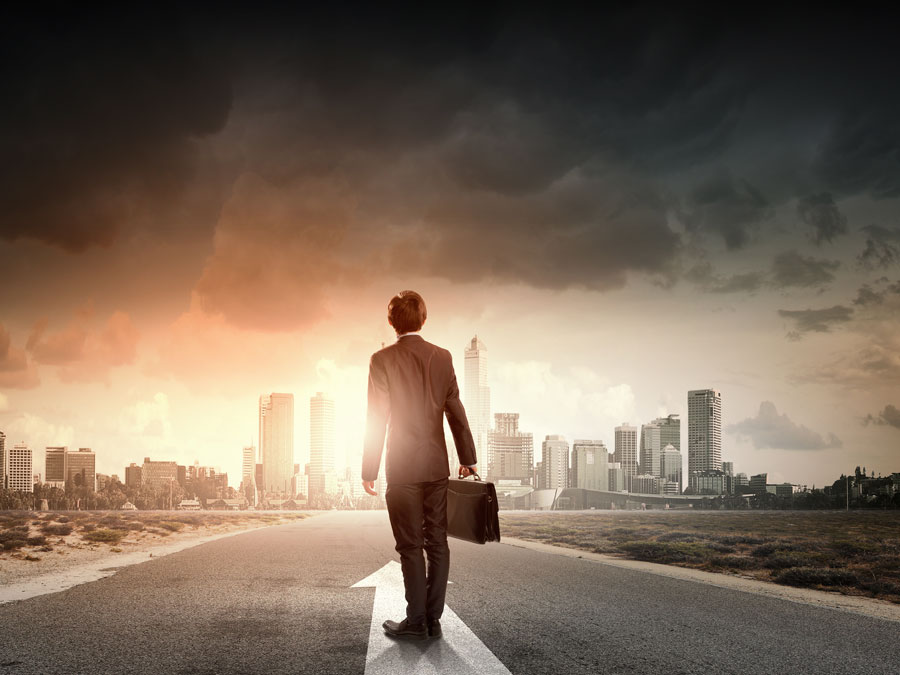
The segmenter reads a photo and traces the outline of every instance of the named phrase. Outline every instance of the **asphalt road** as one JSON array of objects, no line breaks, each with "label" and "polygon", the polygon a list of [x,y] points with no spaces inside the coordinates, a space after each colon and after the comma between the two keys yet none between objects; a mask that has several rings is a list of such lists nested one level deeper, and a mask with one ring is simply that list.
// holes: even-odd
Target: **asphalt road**
[{"label": "asphalt road", "polygon": [[[0,606],[0,675],[29,673],[364,674],[375,588],[350,588],[396,557],[385,511],[363,513],[333,512],[295,523],[240,534],[126,568],[110,577],[53,594]],[[900,624],[892,622],[500,544],[482,546],[451,540],[451,580],[446,603],[514,675],[626,673],[897,673],[900,668]]]}]

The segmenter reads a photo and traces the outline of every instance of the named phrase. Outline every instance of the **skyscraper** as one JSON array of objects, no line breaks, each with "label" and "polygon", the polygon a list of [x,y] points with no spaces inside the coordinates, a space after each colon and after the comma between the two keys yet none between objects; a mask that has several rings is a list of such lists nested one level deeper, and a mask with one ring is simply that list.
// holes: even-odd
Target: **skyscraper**
[{"label": "skyscraper", "polygon": [[688,392],[688,474],[696,472],[717,471],[722,470],[721,453],[721,437],[722,415],[721,392],[708,388],[707,390],[693,390]]},{"label": "skyscraper", "polygon": [[534,473],[533,448],[533,434],[520,432],[518,428],[519,413],[495,413],[495,428],[488,432],[488,437],[486,458],[488,479],[496,482],[501,480],[516,481],[523,485],[531,485]]},{"label": "skyscraper", "polygon": [[575,440],[572,447],[569,485],[572,487],[604,491],[608,490],[609,480],[608,461],[609,455],[608,450],[603,442],[598,440]]},{"label": "skyscraper", "polygon": [[6,452],[6,435],[0,430],[0,489],[7,489],[8,483],[8,456]]},{"label": "skyscraper", "polygon": [[554,434],[546,436],[542,445],[541,478],[539,487],[546,489],[559,489],[568,487],[569,444],[563,435]]},{"label": "skyscraper", "polygon": [[243,447],[242,456],[242,482],[245,488],[253,484],[255,471],[256,457],[256,447],[251,445]]},{"label": "skyscraper", "polygon": [[317,392],[315,396],[310,398],[310,442],[309,487],[310,497],[328,492],[327,486],[334,482],[328,479],[335,474],[335,410],[334,401],[326,396],[323,392]]},{"label": "skyscraper", "polygon": [[640,457],[640,472],[647,475],[660,476],[660,461],[662,449],[661,440],[661,426],[655,421],[641,426],[641,439],[639,451]]},{"label": "skyscraper", "polygon": [[261,459],[263,467],[263,490],[274,495],[290,496],[294,459],[294,394],[282,393],[273,393],[260,396],[259,411],[260,430],[259,434]]},{"label": "skyscraper", "polygon": [[14,491],[33,492],[32,450],[23,444],[15,444],[9,453],[8,466],[9,473],[8,480],[9,489]]},{"label": "skyscraper", "polygon": [[680,493],[683,489],[682,462],[682,455],[671,442],[664,447],[661,457],[661,476],[667,481],[679,484],[676,493]]},{"label": "skyscraper", "polygon": [[660,443],[662,448],[671,444],[674,448],[680,452],[681,448],[681,428],[679,414],[670,414],[666,417],[660,417],[653,421],[660,427]]},{"label": "skyscraper", "polygon": [[615,438],[614,461],[620,464],[622,470],[625,477],[625,490],[630,489],[630,477],[637,474],[638,467],[637,442],[637,428],[628,424],[623,422],[622,425],[615,427]]},{"label": "skyscraper", "polygon": [[476,335],[471,340],[469,346],[465,348],[465,358],[464,362],[465,378],[463,395],[465,408],[475,443],[477,458],[480,463],[485,461],[486,457],[488,438],[491,424],[491,414],[490,391],[487,382],[487,350],[483,342]]}]

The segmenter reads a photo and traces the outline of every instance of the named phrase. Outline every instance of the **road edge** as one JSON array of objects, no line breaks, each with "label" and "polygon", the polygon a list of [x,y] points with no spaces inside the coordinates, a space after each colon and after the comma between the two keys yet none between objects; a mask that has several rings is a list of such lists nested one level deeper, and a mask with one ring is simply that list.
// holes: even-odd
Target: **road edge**
[{"label": "road edge", "polygon": [[765,596],[792,602],[848,612],[878,619],[900,622],[900,606],[881,600],[817,590],[791,587],[748,578],[656,563],[625,559],[587,551],[509,537],[504,537],[501,544],[532,550],[538,552],[564,556],[636,571],[644,572],[685,581],[701,583],[721,588]]}]

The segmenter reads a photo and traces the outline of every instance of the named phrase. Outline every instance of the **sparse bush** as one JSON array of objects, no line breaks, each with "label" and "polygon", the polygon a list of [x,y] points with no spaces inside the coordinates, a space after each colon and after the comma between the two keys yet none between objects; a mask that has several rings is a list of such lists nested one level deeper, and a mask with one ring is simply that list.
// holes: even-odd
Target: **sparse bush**
[{"label": "sparse bush", "polygon": [[41,559],[40,557],[32,555],[33,554],[27,554],[24,559],[27,561],[40,561]]},{"label": "sparse bush", "polygon": [[117,544],[123,538],[124,534],[123,531],[104,528],[89,532],[84,535],[84,539],[92,542],[103,543],[112,543]]},{"label": "sparse bush", "polygon": [[718,553],[728,554],[736,552],[734,546],[724,544],[716,541],[706,542],[705,546]]},{"label": "sparse bush", "polygon": [[42,529],[45,534],[52,535],[65,536],[71,534],[73,530],[72,526],[67,524],[62,524],[44,523]]},{"label": "sparse bush", "polygon": [[630,557],[640,560],[663,563],[676,562],[698,562],[709,557],[711,550],[700,544],[681,542],[670,543],[666,542],[644,541],[640,542],[632,541],[618,544],[618,548]]},{"label": "sparse bush", "polygon": [[46,544],[46,537],[43,535],[34,535],[36,536],[31,536],[26,539],[28,546],[42,546]]},{"label": "sparse bush", "polygon": [[856,575],[846,570],[827,568],[803,567],[794,567],[783,570],[774,576],[774,581],[781,584],[801,587],[820,586],[851,586],[857,583]]},{"label": "sparse bush", "polygon": [[82,528],[82,532],[89,532],[93,531],[97,529],[96,525],[92,523],[87,523],[83,525],[82,524],[81,530]]},{"label": "sparse bush", "polygon": [[726,555],[722,556],[714,556],[709,559],[709,566],[734,569],[751,569],[756,568],[757,564],[753,559],[742,556],[734,555]]},{"label": "sparse bush", "polygon": [[168,521],[162,521],[160,524],[161,527],[171,532],[177,532],[184,528],[184,523],[170,520]]},{"label": "sparse bush", "polygon": [[744,535],[727,535],[715,538],[721,543],[731,545],[752,545],[754,546],[764,544],[771,540],[767,538],[763,538]]},{"label": "sparse bush", "polygon": [[677,532],[669,532],[662,534],[657,537],[657,541],[664,542],[682,541],[687,542],[693,542],[698,541],[698,537],[692,533],[676,531]]}]

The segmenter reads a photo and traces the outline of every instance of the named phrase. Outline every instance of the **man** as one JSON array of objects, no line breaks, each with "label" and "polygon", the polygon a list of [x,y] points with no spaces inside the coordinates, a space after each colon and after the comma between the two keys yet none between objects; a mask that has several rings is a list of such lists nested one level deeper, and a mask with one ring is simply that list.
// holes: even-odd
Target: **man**
[{"label": "man", "polygon": [[475,445],[461,401],[450,352],[426,341],[419,334],[427,315],[425,303],[420,295],[412,291],[401,291],[388,304],[388,321],[397,333],[397,342],[371,355],[369,368],[367,420],[362,473],[363,486],[367,493],[375,496],[374,486],[387,433],[386,467],[387,487],[385,496],[391,525],[401,562],[407,605],[406,618],[399,622],[388,620],[382,625],[388,636],[405,639],[422,639],[441,636],[440,618],[443,611],[449,571],[449,548],[447,542],[447,497],[449,466],[442,419],[445,413],[454,438],[460,463],[459,473],[466,477],[476,470]]}]

